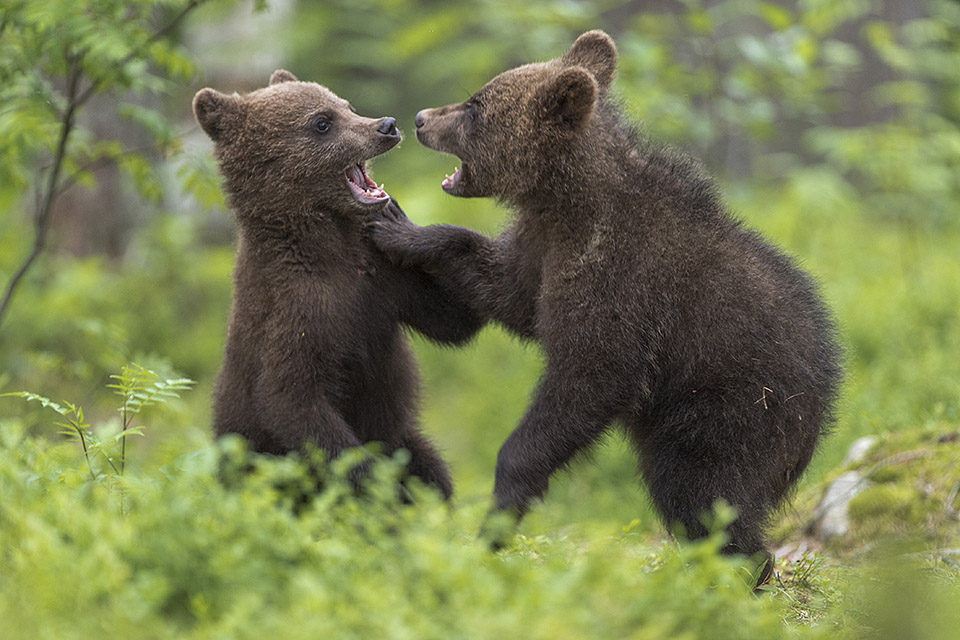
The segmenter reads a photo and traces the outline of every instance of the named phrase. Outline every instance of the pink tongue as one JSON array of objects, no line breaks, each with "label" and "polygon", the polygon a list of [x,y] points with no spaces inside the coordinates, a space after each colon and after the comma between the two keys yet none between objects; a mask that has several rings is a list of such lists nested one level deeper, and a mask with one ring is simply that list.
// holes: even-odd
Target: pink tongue
[{"label": "pink tongue", "polygon": [[360,192],[362,194],[369,198],[375,199],[382,199],[389,196],[382,187],[378,185],[367,176],[362,166],[358,164],[353,166],[350,170],[350,180]]}]

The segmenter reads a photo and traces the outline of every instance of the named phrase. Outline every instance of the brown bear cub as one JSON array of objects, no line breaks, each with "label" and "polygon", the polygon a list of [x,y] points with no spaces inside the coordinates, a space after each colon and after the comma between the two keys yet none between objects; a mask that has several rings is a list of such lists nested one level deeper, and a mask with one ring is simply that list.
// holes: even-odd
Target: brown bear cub
[{"label": "brown bear cub", "polygon": [[453,488],[445,465],[416,423],[417,371],[402,328],[407,325],[436,341],[455,344],[469,339],[481,323],[471,309],[448,296],[429,275],[387,262],[363,237],[363,218],[391,204],[388,194],[368,177],[365,161],[394,147],[401,139],[393,117],[374,119],[357,116],[350,104],[319,84],[301,81],[281,69],[272,75],[269,86],[244,95],[227,95],[208,88],[197,92],[193,104],[196,119],[214,143],[226,193],[239,221],[234,295],[223,365],[215,391],[214,429],[217,434],[238,433],[257,451],[280,455],[313,444],[334,458],[346,449],[374,441],[384,442],[387,453],[402,447],[411,453],[410,472],[450,496]]},{"label": "brown bear cub", "polygon": [[[449,224],[422,228],[391,212],[368,222],[374,241],[398,265],[423,268],[470,303],[477,314],[541,344],[548,362],[528,411],[499,452],[494,489],[497,508],[522,516],[532,501],[545,495],[550,477],[617,424],[630,436],[652,499],[666,523],[695,538],[707,534],[702,517],[721,499],[737,508],[739,516],[729,529],[729,553],[764,554],[763,523],[808,465],[821,435],[828,429],[841,375],[840,354],[832,321],[813,281],[780,251],[730,216],[714,185],[695,162],[674,151],[644,141],[622,119],[609,94],[618,56],[613,41],[602,31],[584,33],[561,58],[514,68],[496,77],[465,102],[419,112],[415,120],[418,139],[427,147],[458,156],[461,166],[441,183],[447,194],[464,197],[491,196],[509,204],[516,214],[511,226],[495,240]],[[761,581],[772,567],[767,555]]]}]

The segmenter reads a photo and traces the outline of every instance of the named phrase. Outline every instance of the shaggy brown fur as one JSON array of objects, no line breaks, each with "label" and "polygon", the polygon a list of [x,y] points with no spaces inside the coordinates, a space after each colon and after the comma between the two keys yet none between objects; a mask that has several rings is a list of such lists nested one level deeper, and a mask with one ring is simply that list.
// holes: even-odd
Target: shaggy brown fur
[{"label": "shaggy brown fur", "polygon": [[389,197],[366,177],[364,161],[390,149],[401,139],[393,118],[371,119],[356,115],[348,103],[318,84],[298,81],[291,73],[275,71],[269,86],[243,96],[202,89],[193,100],[196,119],[213,141],[229,199],[239,221],[235,289],[224,360],[215,395],[214,428],[217,434],[241,433],[256,451],[282,454],[312,443],[334,457],[348,448],[376,440],[385,443],[387,452],[403,447],[411,452],[411,472],[438,486],[448,498],[453,489],[445,464],[416,425],[416,368],[400,325],[407,325],[440,342],[457,343],[469,338],[481,323],[465,304],[456,302],[420,271],[391,265],[362,240],[362,218],[387,206]]},{"label": "shaggy brown fur", "polygon": [[457,155],[463,164],[442,187],[455,196],[496,196],[517,211],[512,225],[495,240],[454,226],[419,227],[396,215],[370,221],[374,242],[399,265],[423,267],[465,298],[482,317],[497,321],[521,336],[541,341],[547,366],[528,411],[499,453],[495,486],[496,506],[522,515],[534,499],[544,496],[551,475],[596,441],[615,423],[621,425],[636,447],[641,471],[664,521],[694,537],[706,535],[702,517],[719,498],[737,507],[740,517],[730,526],[730,552],[763,553],[762,525],[803,471],[828,425],[841,374],[833,324],[812,280],[781,252],[732,217],[698,164],[674,151],[643,141],[622,121],[608,95],[618,56],[608,35],[595,31],[583,34],[562,58],[512,69],[496,77],[465,102],[418,113],[417,136],[427,147]]}]

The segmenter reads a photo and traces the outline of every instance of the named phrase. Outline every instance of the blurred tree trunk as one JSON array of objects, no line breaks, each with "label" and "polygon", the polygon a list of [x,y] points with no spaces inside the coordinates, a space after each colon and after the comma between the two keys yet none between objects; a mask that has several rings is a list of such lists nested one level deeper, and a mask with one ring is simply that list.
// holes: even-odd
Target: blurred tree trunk
[{"label": "blurred tree trunk", "polygon": [[[94,170],[96,182],[92,189],[77,185],[63,193],[53,207],[53,248],[76,256],[103,255],[113,258],[122,258],[133,231],[143,220],[146,214],[142,200],[116,165],[108,164]],[[136,104],[156,109],[161,101],[153,94],[142,96],[120,96],[109,94],[93,97],[80,118],[81,124],[99,139],[119,141],[125,148],[138,150],[154,163],[160,155],[150,150],[152,141],[149,133],[129,120],[118,116],[118,108],[121,103]]]}]

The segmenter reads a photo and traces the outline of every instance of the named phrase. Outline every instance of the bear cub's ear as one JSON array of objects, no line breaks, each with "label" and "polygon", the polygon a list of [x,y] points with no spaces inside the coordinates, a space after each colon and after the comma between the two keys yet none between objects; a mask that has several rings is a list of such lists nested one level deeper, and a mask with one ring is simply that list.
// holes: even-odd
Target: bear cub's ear
[{"label": "bear cub's ear", "polygon": [[195,96],[193,102],[193,108],[196,120],[212,140],[218,141],[231,122],[236,116],[236,108],[237,100],[235,96],[228,96],[210,88],[203,88]]},{"label": "bear cub's ear", "polygon": [[593,74],[600,88],[605,91],[610,85],[615,74],[618,55],[615,43],[604,31],[594,30],[582,34],[563,57],[562,61],[570,66],[581,66]]},{"label": "bear cub's ear", "polygon": [[536,90],[535,97],[544,121],[568,130],[574,130],[585,124],[593,113],[599,90],[593,75],[582,67],[576,66],[564,70],[554,78],[546,82]]},{"label": "bear cub's ear", "polygon": [[282,69],[278,69],[270,76],[269,85],[279,84],[285,82],[297,82],[298,80],[296,76],[287,70]]}]

